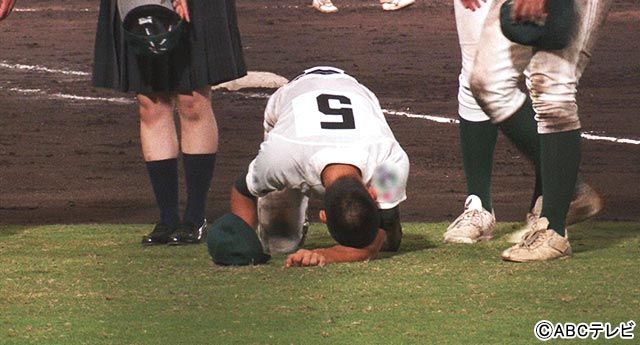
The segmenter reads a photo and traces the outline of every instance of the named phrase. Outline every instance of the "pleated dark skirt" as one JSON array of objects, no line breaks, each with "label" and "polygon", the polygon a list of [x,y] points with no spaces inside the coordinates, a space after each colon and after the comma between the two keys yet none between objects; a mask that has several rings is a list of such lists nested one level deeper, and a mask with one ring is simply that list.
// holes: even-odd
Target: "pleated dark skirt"
[{"label": "pleated dark skirt", "polygon": [[94,53],[93,86],[145,94],[161,92],[173,92],[188,93],[196,89],[232,80],[246,75],[246,70],[236,16],[235,0],[188,0],[191,20],[178,46],[166,55],[155,57],[144,57],[135,55],[123,38],[121,19],[116,7],[116,0],[101,0]]}]

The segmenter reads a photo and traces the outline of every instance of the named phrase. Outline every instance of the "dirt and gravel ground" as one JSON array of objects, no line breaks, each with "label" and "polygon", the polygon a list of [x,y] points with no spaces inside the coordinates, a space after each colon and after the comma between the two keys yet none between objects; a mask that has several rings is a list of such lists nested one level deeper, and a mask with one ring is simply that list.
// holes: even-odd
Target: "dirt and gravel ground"
[{"label": "dirt and gravel ground", "polygon": [[[0,25],[0,224],[66,223],[87,222],[114,223],[153,223],[158,216],[139,148],[137,109],[130,96],[91,88],[89,74],[68,71],[90,72],[98,2],[85,0],[57,1],[18,0],[18,11]],[[381,11],[376,0],[335,0],[341,11],[333,15],[323,15],[312,10],[306,1],[238,0],[239,17],[248,66],[251,70],[270,71],[290,78],[312,65],[333,65],[347,70],[378,95],[384,108],[419,114],[429,114],[456,118],[457,76],[460,64],[451,0],[420,0],[409,9],[389,14]],[[640,107],[640,3],[636,0],[616,0],[590,66],[581,81],[579,101],[584,130],[592,134],[640,140],[640,122],[637,118]],[[465,192],[455,125],[390,115],[387,119],[413,162],[407,201],[402,205],[405,220],[445,221],[453,219],[461,210]],[[271,89],[236,92],[215,92],[213,102],[221,133],[221,148],[206,216],[213,218],[228,210],[228,187],[256,153],[261,136],[261,114]],[[584,140],[582,175],[606,197],[606,209],[598,218],[612,220],[640,220],[640,145]],[[496,153],[494,180],[495,211],[500,220],[523,220],[533,183],[532,169],[514,148],[501,137]],[[18,64],[45,67],[50,70],[21,69]]]}]

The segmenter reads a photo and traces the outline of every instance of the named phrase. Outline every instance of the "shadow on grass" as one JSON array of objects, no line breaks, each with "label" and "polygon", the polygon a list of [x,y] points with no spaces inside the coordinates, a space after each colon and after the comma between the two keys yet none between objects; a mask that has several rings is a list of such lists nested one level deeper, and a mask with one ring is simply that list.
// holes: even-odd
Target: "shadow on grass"
[{"label": "shadow on grass", "polygon": [[568,233],[570,238],[573,251],[577,253],[582,252],[601,250],[617,246],[625,242],[635,239],[640,245],[640,225],[636,223],[604,222],[588,222],[573,226],[568,229]]},{"label": "shadow on grass", "polygon": [[429,240],[427,236],[410,233],[403,235],[402,241],[399,252],[380,252],[378,255],[378,259],[384,259],[391,258],[395,256],[402,255],[413,252],[425,250],[434,248],[438,247],[434,243]]},{"label": "shadow on grass", "polygon": [[0,225],[0,239],[17,235],[23,233],[26,229],[33,228],[29,226],[12,225],[10,226]]},{"label": "shadow on grass", "polygon": [[[604,249],[617,246],[625,242],[635,239],[640,243],[640,224],[635,222],[591,222],[586,222],[570,226],[567,231],[569,235],[570,242],[574,253],[585,252]],[[508,223],[499,225],[496,232],[496,238],[500,240],[505,240],[509,234],[521,228],[525,224],[521,223]]]}]

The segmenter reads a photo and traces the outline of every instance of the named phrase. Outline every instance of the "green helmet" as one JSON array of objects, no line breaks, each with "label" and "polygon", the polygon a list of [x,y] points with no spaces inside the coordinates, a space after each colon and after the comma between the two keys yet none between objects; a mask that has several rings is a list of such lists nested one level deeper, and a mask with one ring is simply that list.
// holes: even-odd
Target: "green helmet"
[{"label": "green helmet", "polygon": [[544,23],[535,23],[526,21],[522,22],[515,22],[511,19],[513,8],[513,0],[507,0],[501,7],[500,19],[501,29],[505,37],[513,42],[525,45],[533,46],[541,49],[550,50],[557,50],[566,48],[572,39],[575,28],[576,20],[576,16],[574,0],[547,0],[546,7],[547,15]]},{"label": "green helmet", "polygon": [[172,50],[178,43],[181,39],[185,24],[181,18],[174,10],[170,0],[118,0],[118,7],[122,21],[124,32],[124,38],[134,50],[137,55],[156,56],[165,54]]}]

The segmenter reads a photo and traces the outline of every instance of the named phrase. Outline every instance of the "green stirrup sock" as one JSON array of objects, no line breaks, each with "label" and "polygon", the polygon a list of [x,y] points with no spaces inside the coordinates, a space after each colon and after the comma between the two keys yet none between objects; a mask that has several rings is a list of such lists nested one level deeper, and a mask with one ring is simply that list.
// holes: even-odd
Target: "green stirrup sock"
[{"label": "green stirrup sock", "polygon": [[472,194],[478,196],[481,200],[484,209],[492,211],[491,194],[491,179],[494,151],[497,138],[497,126],[493,124],[489,121],[475,122],[468,121],[460,118],[459,132],[460,134],[460,143],[468,195]]},{"label": "green stirrup sock", "polygon": [[541,151],[541,166],[543,185],[543,207],[541,215],[549,220],[549,228],[554,230],[564,237],[565,231],[565,220],[568,209],[573,197],[581,158],[581,139],[579,130],[572,131],[540,135]]},{"label": "green stirrup sock", "polygon": [[530,209],[532,209],[537,199],[542,193],[542,182],[540,168],[540,150],[539,135],[537,132],[537,122],[534,117],[535,113],[531,100],[528,96],[525,102],[509,119],[497,125],[502,131],[514,144],[519,151],[534,164],[536,176],[534,191],[530,205]]}]

